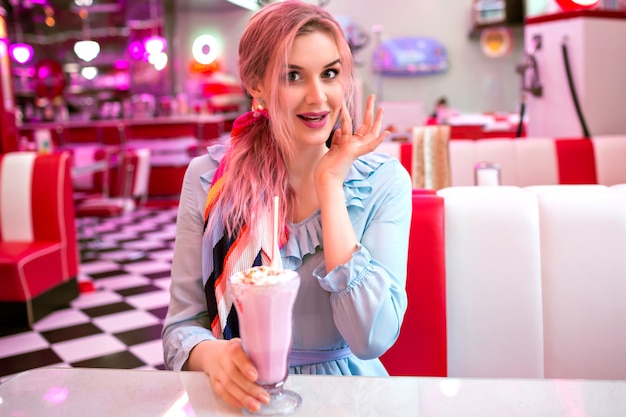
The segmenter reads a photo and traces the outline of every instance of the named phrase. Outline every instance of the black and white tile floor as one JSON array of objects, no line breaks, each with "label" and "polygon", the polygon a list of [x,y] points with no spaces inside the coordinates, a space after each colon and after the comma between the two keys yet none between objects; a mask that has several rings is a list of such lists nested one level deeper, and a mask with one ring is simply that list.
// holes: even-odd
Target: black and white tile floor
[{"label": "black and white tile floor", "polygon": [[82,367],[134,369],[164,369],[160,334],[169,299],[170,270],[175,232],[176,207],[159,208],[143,207],[132,213],[103,223],[98,226],[102,239],[99,259],[81,262],[78,281],[92,281],[94,291],[83,292],[72,302],[70,307],[56,311],[36,322],[32,329],[0,329],[0,382],[19,372],[30,369],[49,366],[62,367]]}]

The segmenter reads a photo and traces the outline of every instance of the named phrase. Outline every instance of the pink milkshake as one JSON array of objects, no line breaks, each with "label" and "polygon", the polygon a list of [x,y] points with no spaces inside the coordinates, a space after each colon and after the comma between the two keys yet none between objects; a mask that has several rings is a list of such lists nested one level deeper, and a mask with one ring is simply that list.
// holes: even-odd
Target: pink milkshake
[{"label": "pink milkshake", "polygon": [[262,408],[258,414],[276,415],[274,408],[281,407],[280,414],[293,411],[299,406],[301,399],[297,393],[281,389],[288,374],[288,357],[292,342],[292,314],[300,283],[300,277],[296,271],[279,269],[266,266],[259,266],[234,274],[229,280],[230,289],[238,315],[240,335],[247,354],[255,365],[259,376],[257,382],[270,393],[271,401],[269,405]]}]

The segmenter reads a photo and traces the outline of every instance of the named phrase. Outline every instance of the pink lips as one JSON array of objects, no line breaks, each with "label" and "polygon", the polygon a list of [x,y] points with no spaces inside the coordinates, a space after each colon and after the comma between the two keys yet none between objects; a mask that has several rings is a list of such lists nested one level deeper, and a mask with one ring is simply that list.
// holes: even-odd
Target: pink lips
[{"label": "pink lips", "polygon": [[307,113],[298,114],[298,117],[306,127],[313,129],[323,128],[326,124],[328,117],[329,112],[309,112]]}]

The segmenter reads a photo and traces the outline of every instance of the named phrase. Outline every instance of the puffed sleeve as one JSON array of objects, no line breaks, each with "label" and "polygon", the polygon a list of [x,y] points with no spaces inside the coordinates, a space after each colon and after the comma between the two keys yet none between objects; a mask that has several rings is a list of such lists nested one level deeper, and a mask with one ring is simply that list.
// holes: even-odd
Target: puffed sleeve
[{"label": "puffed sleeve", "polygon": [[374,153],[365,160],[359,160],[354,164],[356,169],[344,183],[349,214],[359,241],[357,249],[349,261],[326,274],[323,263],[315,269],[314,274],[323,288],[331,293],[331,303],[335,324],[355,355],[362,359],[373,359],[383,354],[397,339],[407,305],[407,298],[405,289],[409,233],[412,210],[411,198],[412,186],[408,173],[396,159],[391,159]]},{"label": "puffed sleeve", "polygon": [[209,186],[217,165],[216,161],[209,155],[203,155],[192,160],[187,168],[183,182],[177,215],[175,242],[171,273],[170,302],[162,333],[165,366],[169,369],[181,370],[188,358],[191,350],[201,341],[215,338],[210,330],[210,326],[202,281],[202,258],[201,253],[203,229],[203,213]]}]

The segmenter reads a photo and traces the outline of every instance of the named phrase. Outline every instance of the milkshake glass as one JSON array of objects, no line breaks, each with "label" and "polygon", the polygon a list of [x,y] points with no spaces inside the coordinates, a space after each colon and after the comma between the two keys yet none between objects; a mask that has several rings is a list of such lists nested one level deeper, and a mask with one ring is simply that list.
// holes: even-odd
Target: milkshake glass
[{"label": "milkshake glass", "polygon": [[255,415],[269,415],[288,414],[296,410],[301,402],[300,394],[282,388],[288,376],[288,358],[292,343],[293,306],[297,296],[301,278],[296,271],[280,269],[267,266],[259,266],[234,274],[228,281],[238,315],[240,335],[246,352],[258,371],[258,383],[267,390],[271,398],[270,403],[261,407]]}]

